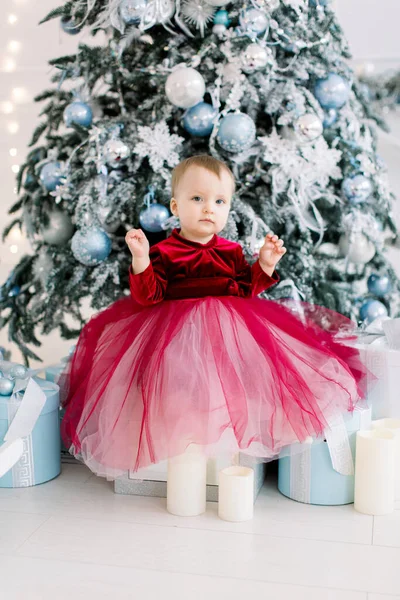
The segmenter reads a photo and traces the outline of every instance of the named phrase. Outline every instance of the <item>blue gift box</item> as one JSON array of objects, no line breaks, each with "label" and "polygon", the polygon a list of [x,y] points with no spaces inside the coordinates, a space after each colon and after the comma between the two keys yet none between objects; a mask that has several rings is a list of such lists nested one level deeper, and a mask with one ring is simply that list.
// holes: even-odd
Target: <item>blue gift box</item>
[{"label": "blue gift box", "polygon": [[[303,451],[280,459],[278,469],[278,488],[281,493],[293,500],[309,504],[326,505],[342,505],[354,502],[354,475],[344,475],[338,472],[333,468],[330,450],[326,441],[318,441],[320,442],[303,445]],[[356,437],[356,432],[361,429],[369,429],[371,425],[371,409],[355,410],[351,417],[346,420],[346,426],[350,448],[354,462],[355,457]]]},{"label": "blue gift box", "polygon": [[[61,471],[59,415],[59,388],[55,383],[51,383],[34,376],[34,381],[39,385],[46,396],[46,401],[32,432],[28,437],[23,438],[24,450],[21,458],[0,480],[0,487],[6,487],[10,488],[31,486],[46,482],[58,476]],[[0,445],[4,442],[4,438],[20,406],[23,392],[19,392],[18,394],[0,397]]]}]

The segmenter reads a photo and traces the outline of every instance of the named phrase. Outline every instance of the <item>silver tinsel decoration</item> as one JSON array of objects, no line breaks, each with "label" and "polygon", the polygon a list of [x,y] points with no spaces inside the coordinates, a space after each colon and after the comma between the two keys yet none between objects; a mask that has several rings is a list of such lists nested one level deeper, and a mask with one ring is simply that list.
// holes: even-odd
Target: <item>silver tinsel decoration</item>
[{"label": "silver tinsel decoration", "polygon": [[216,9],[204,0],[183,0],[181,11],[186,22],[195,27],[199,30],[202,37],[204,37],[206,27],[213,19]]}]

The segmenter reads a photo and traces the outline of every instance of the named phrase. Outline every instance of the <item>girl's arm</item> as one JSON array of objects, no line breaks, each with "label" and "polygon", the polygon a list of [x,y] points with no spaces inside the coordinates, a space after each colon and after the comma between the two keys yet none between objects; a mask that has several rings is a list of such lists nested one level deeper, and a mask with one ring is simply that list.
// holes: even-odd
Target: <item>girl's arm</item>
[{"label": "girl's arm", "polygon": [[244,297],[253,297],[258,295],[262,292],[279,282],[280,278],[275,269],[271,276],[263,271],[258,260],[251,266],[246,262],[243,252],[242,247],[238,244],[236,259],[236,281],[239,287],[239,296]]},{"label": "girl's arm", "polygon": [[167,285],[167,278],[161,254],[156,246],[151,248],[149,254],[150,262],[146,268],[138,274],[134,274],[131,266],[129,270],[129,275],[130,291],[134,301],[143,306],[149,306],[161,302],[164,298]]}]

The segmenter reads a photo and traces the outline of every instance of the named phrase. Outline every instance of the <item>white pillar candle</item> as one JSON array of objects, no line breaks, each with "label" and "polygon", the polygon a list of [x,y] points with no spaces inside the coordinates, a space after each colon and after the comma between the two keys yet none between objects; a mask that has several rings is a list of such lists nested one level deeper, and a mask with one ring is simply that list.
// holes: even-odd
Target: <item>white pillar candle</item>
[{"label": "white pillar candle", "polygon": [[359,512],[371,515],[380,515],[389,514],[394,511],[395,483],[394,465],[395,455],[395,434],[388,430],[357,431],[356,450],[355,483],[355,494],[354,507]]},{"label": "white pillar candle", "polygon": [[254,471],[250,468],[239,466],[232,466],[220,471],[219,476],[219,488],[218,492],[219,496],[218,514],[221,519],[234,522],[246,521],[253,518],[254,504]]},{"label": "white pillar candle", "polygon": [[395,444],[396,448],[395,453],[395,499],[400,501],[400,419],[390,418],[383,418],[372,422],[372,427],[375,429],[387,429],[391,431],[395,434]]},{"label": "white pillar candle", "polygon": [[202,449],[194,444],[190,445],[185,453],[179,456],[169,459],[168,464],[167,487],[167,511],[175,515],[182,516],[196,516],[206,512],[206,485],[207,459]]}]

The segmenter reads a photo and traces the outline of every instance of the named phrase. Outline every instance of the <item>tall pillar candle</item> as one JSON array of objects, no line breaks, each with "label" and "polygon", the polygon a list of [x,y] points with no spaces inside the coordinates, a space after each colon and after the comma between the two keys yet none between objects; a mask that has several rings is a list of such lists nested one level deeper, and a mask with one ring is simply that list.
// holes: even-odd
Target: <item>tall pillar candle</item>
[{"label": "tall pillar candle", "polygon": [[395,471],[395,499],[400,501],[400,419],[390,418],[383,418],[372,422],[372,427],[375,429],[387,429],[391,431],[395,434],[395,443],[396,447],[395,454],[395,463],[394,467]]},{"label": "tall pillar candle", "polygon": [[232,466],[220,471],[219,476],[219,500],[218,513],[220,518],[226,521],[239,522],[249,520],[253,518],[254,504],[254,471],[250,468],[238,466]]},{"label": "tall pillar candle", "polygon": [[172,514],[179,516],[196,516],[205,512],[206,508],[206,487],[207,459],[201,448],[192,444],[188,448],[184,454],[169,459],[168,463],[167,486],[167,510]]},{"label": "tall pillar candle", "polygon": [[378,430],[357,431],[356,448],[355,485],[355,494],[354,507],[359,512],[371,515],[382,515],[389,514],[394,511],[395,485],[394,463],[395,459],[395,434],[388,430]]}]

